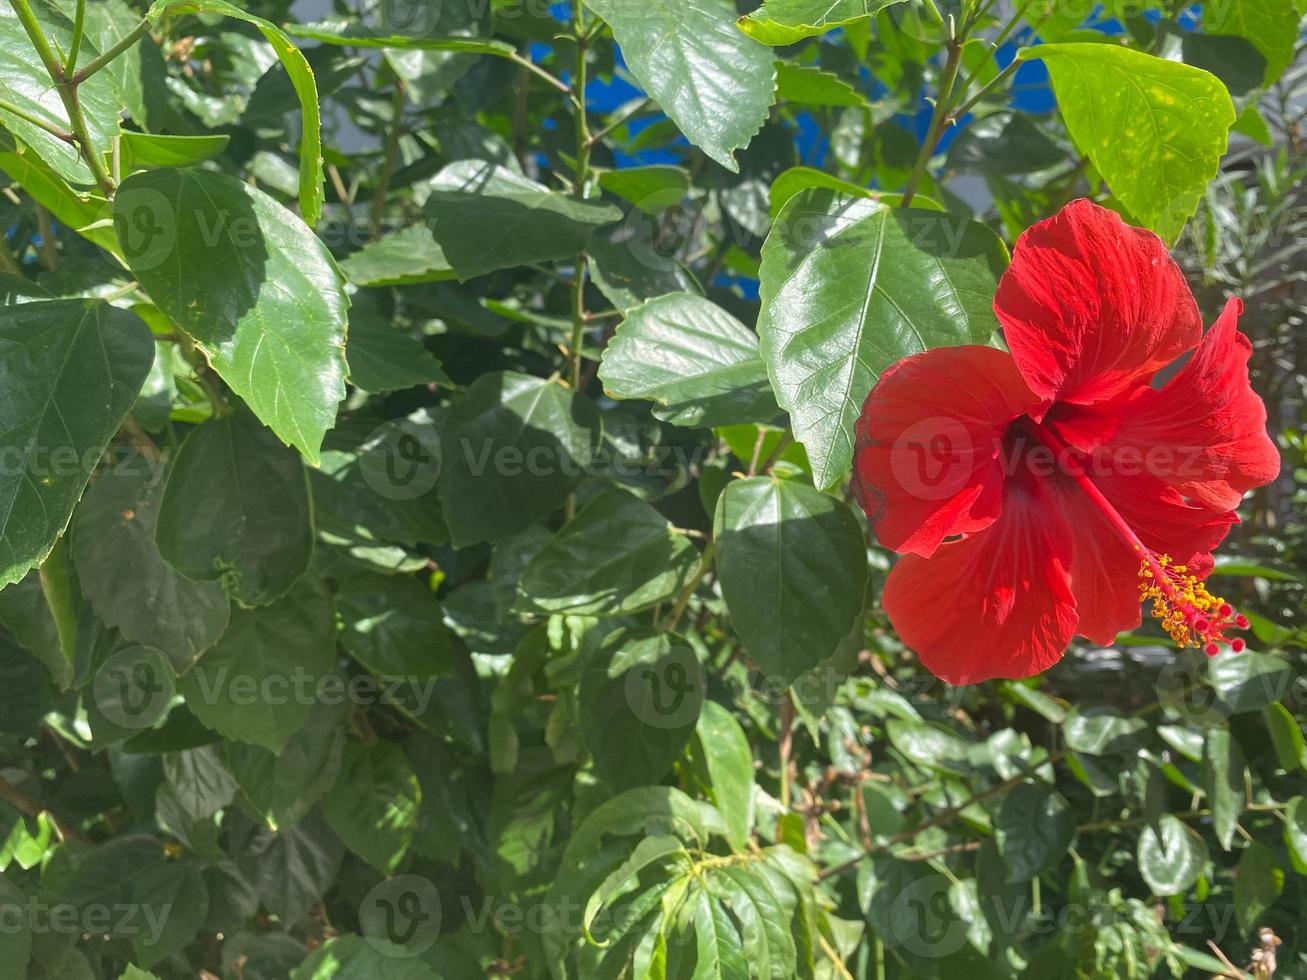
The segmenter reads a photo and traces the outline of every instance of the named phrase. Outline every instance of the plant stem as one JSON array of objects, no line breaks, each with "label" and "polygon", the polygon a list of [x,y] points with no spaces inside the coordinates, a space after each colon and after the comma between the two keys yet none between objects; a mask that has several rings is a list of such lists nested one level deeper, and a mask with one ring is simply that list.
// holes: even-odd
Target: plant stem
[{"label": "plant stem", "polygon": [[867,849],[856,858],[824,870],[818,876],[820,880],[828,879],[853,868],[865,858],[911,840],[922,832],[949,823],[970,807],[1008,792],[1038,773],[1040,769],[1055,764],[1068,754],[1068,750],[1061,749],[1039,762],[1021,771],[1009,779],[977,793],[959,805],[946,809],[934,817],[892,836],[882,843]]},{"label": "plant stem", "polygon": [[553,87],[564,94],[570,95],[572,90],[568,85],[526,57],[515,51],[508,59],[541,78]]},{"label": "plant stem", "polygon": [[628,111],[622,114],[612,122],[600,130],[592,134],[588,139],[589,144],[593,147],[617,129],[632,119],[652,103],[653,99],[646,97]]},{"label": "plant stem", "polygon": [[[586,108],[587,63],[588,41],[585,33],[583,0],[573,0],[573,30],[576,41],[576,72],[573,90],[577,151],[574,195],[581,200],[586,199],[589,174],[589,163],[592,146]],[[576,259],[576,266],[572,281],[572,331],[570,351],[571,365],[570,376],[572,387],[579,390],[582,373],[584,334],[587,323],[584,295],[586,280],[586,253],[580,252]]]},{"label": "plant stem", "polygon": [[675,630],[689,603],[699,586],[715,565],[715,541],[709,541],[700,557],[700,564],[690,581],[686,583],[664,625],[666,632]]},{"label": "plant stem", "polygon": [[[143,18],[135,27],[112,46],[89,62],[81,69],[76,71],[71,77],[70,81],[74,84],[80,84],[86,80],[133,46],[146,34],[150,26],[148,19]],[[75,67],[70,59],[69,71]]]},{"label": "plant stem", "polygon": [[80,151],[96,182],[107,197],[112,197],[114,184],[89,136],[89,130],[78,96],[78,79],[68,78],[34,14],[29,0],[11,0],[11,5],[23,26],[59,93],[68,116],[71,129]]},{"label": "plant stem", "polygon": [[396,77],[392,99],[392,116],[386,140],[383,160],[374,191],[370,213],[371,229],[374,236],[380,233],[388,193],[398,154],[402,129],[401,125],[404,107],[405,89],[404,82]]},{"label": "plant stem", "polygon": [[0,109],[44,130],[51,135],[66,142],[75,143],[75,137],[70,133],[32,114],[18,106],[6,100],[0,99]]},{"label": "plant stem", "polygon": [[912,173],[905,189],[901,207],[909,206],[926,172],[929,162],[940,139],[949,113],[948,106],[952,100],[954,84],[957,78],[963,47],[962,39],[953,39],[948,43],[946,64],[941,75],[938,96],[928,131]]},{"label": "plant stem", "polygon": [[11,0],[12,7],[52,80],[59,86],[64,81],[63,68],[37,20],[28,0]]},{"label": "plant stem", "polygon": [[[1014,74],[1020,66],[1020,61],[1015,58],[1012,62],[979,90],[974,96],[961,106],[951,111],[949,115],[950,122],[955,121],[965,115],[981,101],[984,97]],[[959,92],[966,92],[971,80],[967,79],[959,88]]]},{"label": "plant stem", "polygon": [[86,0],[77,0],[74,18],[73,32],[64,72],[66,77],[75,71],[76,64],[84,32],[84,25]]}]

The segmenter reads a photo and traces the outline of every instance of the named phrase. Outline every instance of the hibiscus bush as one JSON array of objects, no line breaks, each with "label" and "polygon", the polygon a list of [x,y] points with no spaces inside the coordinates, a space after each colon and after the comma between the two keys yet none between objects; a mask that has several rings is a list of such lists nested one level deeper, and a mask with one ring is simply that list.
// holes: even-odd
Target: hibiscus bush
[{"label": "hibiscus bush", "polygon": [[470,977],[953,980],[1307,978],[1307,616],[1307,434],[1302,415],[1307,364],[1307,81],[1302,0],[764,0],[0,0],[0,290],[0,980],[463,980]]}]

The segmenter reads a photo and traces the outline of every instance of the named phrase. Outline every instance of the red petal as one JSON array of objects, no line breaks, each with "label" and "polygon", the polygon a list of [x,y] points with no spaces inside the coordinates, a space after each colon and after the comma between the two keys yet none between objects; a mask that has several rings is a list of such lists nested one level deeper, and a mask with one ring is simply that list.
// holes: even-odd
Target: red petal
[{"label": "red petal", "polygon": [[946,536],[986,528],[998,515],[1004,478],[1000,458],[1001,441],[1008,424],[1031,408],[1035,401],[1008,354],[990,347],[967,346],[935,349],[908,357],[884,373],[868,397],[858,423],[853,486],[856,496],[872,520],[879,542],[895,550],[930,556]]},{"label": "red petal", "polygon": [[1084,199],[1066,205],[1056,216],[1032,226],[1017,241],[1011,265],[1000,282],[994,305],[1010,350],[1032,391],[1043,399],[1087,404],[1108,399],[1137,385],[1200,341],[1202,325],[1194,297],[1162,241],[1153,233],[1126,225],[1119,216]]},{"label": "red petal", "polygon": [[1184,495],[1221,512],[1235,508],[1248,490],[1267,484],[1277,477],[1281,463],[1279,453],[1266,431],[1266,407],[1250,385],[1247,367],[1252,348],[1248,338],[1236,328],[1243,301],[1232,298],[1193,356],[1169,383],[1159,390],[1145,389],[1122,407],[1120,429],[1106,448],[1106,460],[1121,459],[1123,452]]},{"label": "red petal", "polygon": [[1053,504],[1030,480],[1013,480],[1006,486],[1001,515],[989,528],[957,541],[943,544],[931,559],[907,554],[892,568],[883,593],[882,602],[898,634],[934,675],[951,684],[969,684],[995,678],[1024,678],[1044,671],[1059,660],[1076,629],[1077,613],[1069,582],[1070,537]]},{"label": "red petal", "polygon": [[[1143,559],[1122,539],[1096,505],[1069,479],[1061,476],[1050,483],[1066,523],[1075,531],[1071,569],[1071,585],[1080,618],[1076,632],[1103,646],[1111,643],[1119,632],[1137,627],[1141,621],[1138,572]],[[1167,554],[1202,578],[1212,570],[1212,553],[1238,519],[1230,512],[1218,512],[1188,503],[1173,489],[1151,476],[1115,476],[1096,474],[1094,483],[1146,547],[1158,554]]]}]

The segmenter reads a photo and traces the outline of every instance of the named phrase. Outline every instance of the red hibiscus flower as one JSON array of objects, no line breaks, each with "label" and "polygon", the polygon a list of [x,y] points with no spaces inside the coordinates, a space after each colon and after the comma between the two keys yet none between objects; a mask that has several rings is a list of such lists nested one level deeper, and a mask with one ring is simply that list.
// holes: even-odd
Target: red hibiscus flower
[{"label": "red hibiscus flower", "polygon": [[[1140,624],[1142,599],[1177,644],[1216,653],[1225,644],[1241,652],[1244,640],[1228,635],[1248,622],[1204,587],[1214,550],[1237,520],[1234,509],[1246,491],[1275,479],[1280,459],[1265,430],[1266,411],[1248,381],[1249,340],[1236,329],[1243,303],[1233,298],[1205,337],[1194,298],[1161,239],[1082,199],[1022,234],[993,304],[1011,353],[984,346],[944,347],[908,357],[884,373],[866,401],[859,423],[853,486],[882,543],[901,553],[884,588],[883,605],[905,644],[940,678],[956,684],[1035,675],[1057,662],[1075,633],[1102,645]],[[1157,373],[1190,350],[1194,355],[1162,385],[1154,384]]]}]

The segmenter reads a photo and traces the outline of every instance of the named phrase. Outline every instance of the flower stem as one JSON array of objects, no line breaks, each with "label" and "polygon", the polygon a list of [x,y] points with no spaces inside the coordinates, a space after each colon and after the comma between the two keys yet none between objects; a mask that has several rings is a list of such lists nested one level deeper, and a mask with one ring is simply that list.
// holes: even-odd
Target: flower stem
[{"label": "flower stem", "polygon": [[[149,27],[149,20],[143,18],[134,28],[108,49],[93,59],[85,66],[72,75],[70,81],[74,84],[80,84],[86,80],[133,46],[145,35]],[[69,71],[75,66],[70,58]]]},{"label": "flower stem", "polygon": [[952,100],[954,87],[960,66],[963,44],[962,39],[953,39],[948,42],[947,59],[940,80],[938,95],[933,115],[914,168],[904,192],[901,207],[909,207],[927,170],[929,162],[942,135],[949,113],[948,107]]},{"label": "flower stem", "polygon": [[68,116],[71,129],[80,151],[94,178],[106,197],[112,197],[114,185],[102,159],[90,139],[88,126],[78,96],[78,78],[68,76],[45,35],[33,11],[29,0],[11,0],[11,5],[58,91]]}]

